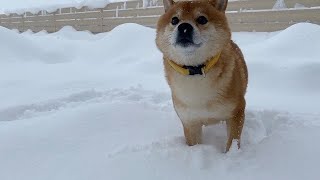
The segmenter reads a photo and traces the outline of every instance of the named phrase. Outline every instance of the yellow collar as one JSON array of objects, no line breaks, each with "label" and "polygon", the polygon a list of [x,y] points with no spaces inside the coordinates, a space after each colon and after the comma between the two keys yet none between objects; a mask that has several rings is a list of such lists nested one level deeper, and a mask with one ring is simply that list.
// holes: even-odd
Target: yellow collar
[{"label": "yellow collar", "polygon": [[171,60],[168,60],[169,65],[176,71],[181,74],[184,75],[194,75],[198,74],[206,76],[204,75],[209,72],[212,67],[217,63],[220,57],[221,53],[220,51],[219,53],[210,60],[208,61],[204,64],[197,66],[182,66],[182,67]]}]

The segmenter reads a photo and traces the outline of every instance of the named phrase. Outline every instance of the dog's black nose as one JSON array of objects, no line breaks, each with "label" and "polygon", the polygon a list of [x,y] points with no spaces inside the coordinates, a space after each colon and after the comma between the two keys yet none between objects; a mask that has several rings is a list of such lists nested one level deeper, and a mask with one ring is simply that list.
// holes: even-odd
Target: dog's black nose
[{"label": "dog's black nose", "polygon": [[187,46],[191,44],[193,44],[193,29],[192,25],[191,25],[188,23],[183,23],[178,26],[178,30],[177,43],[183,46]]},{"label": "dog's black nose", "polygon": [[179,25],[178,28],[179,34],[187,36],[190,35],[192,35],[193,29],[192,25],[191,25],[188,23],[183,23]]}]

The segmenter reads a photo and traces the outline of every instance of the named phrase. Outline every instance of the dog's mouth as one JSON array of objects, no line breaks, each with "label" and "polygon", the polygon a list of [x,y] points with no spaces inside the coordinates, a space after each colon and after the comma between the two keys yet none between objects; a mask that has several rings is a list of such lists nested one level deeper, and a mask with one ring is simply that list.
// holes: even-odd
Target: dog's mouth
[{"label": "dog's mouth", "polygon": [[187,48],[191,47],[198,48],[200,47],[202,43],[196,44],[193,40],[186,38],[180,38],[180,39],[178,38],[175,44],[175,46],[184,47],[182,48]]}]

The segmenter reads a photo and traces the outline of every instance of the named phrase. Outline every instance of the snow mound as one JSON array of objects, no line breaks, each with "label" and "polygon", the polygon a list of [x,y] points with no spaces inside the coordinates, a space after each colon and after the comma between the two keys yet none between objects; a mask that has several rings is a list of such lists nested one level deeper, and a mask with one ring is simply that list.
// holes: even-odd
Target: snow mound
[{"label": "snow mound", "polygon": [[51,33],[50,36],[52,36],[57,37],[70,40],[86,40],[90,39],[94,40],[101,39],[94,35],[89,31],[78,31],[71,26],[65,26],[58,31],[59,32]]},{"label": "snow mound", "polygon": [[35,35],[40,36],[48,35],[48,32],[46,30],[42,30],[36,33],[35,34]]},{"label": "snow mound", "polygon": [[[242,49],[249,68],[249,88],[246,97],[247,101],[246,118],[242,138],[242,149],[223,154],[226,141],[226,125],[222,123],[204,128],[203,144],[192,147],[186,146],[182,126],[173,108],[170,91],[164,77],[162,59],[162,55],[157,49],[155,43],[155,30],[134,24],[126,24],[119,26],[110,32],[94,35],[87,32],[78,32],[68,26],[56,33],[18,33],[0,27],[0,106],[0,180],[14,179],[35,180],[51,179],[104,180],[139,179],[143,180],[178,179],[244,179],[253,180],[288,179],[292,180],[317,179],[319,175],[318,169],[320,145],[314,141],[320,138],[320,95],[319,54],[314,48],[320,35],[319,26],[304,23],[293,26],[281,32],[269,33],[234,33],[234,37]],[[310,32],[314,38],[308,36],[302,37],[306,32]]]},{"label": "snow mound", "polygon": [[[259,94],[260,100],[274,107],[273,99],[265,99],[266,94],[276,94],[282,91],[288,95],[280,97],[284,100],[278,102],[282,107],[289,106],[297,100],[304,104],[308,102],[312,103],[316,100],[319,101],[320,99],[314,99],[308,94],[303,95],[306,91],[312,94],[319,92],[320,88],[320,83],[317,83],[315,77],[320,77],[320,51],[318,50],[320,46],[320,26],[318,25],[307,23],[298,23],[280,32],[272,33],[265,41],[258,41],[242,46],[248,65],[250,76],[249,90],[254,89],[259,89],[260,95]],[[310,105],[311,110],[315,108]]]},{"label": "snow mound", "polygon": [[[281,64],[281,65],[290,63],[291,64],[304,64],[306,60],[310,62],[318,63],[319,61],[317,57],[319,57],[320,53],[319,49],[320,45],[320,26],[315,24],[307,23],[299,23],[293,25],[282,31],[273,35],[273,36],[262,43],[259,42],[249,45],[248,49],[258,45],[258,49],[253,52],[256,55],[260,54],[261,57],[275,55],[279,57],[284,57],[282,61],[273,63],[277,64]],[[285,58],[289,53],[292,58],[294,59]]]},{"label": "snow mound", "polygon": [[[98,46],[105,48],[104,53],[108,54],[108,58],[114,58],[118,59],[128,58],[130,62],[137,64],[133,67],[143,68],[143,70],[151,72],[155,69],[155,72],[159,72],[158,66],[154,66],[155,63],[158,64],[162,61],[159,59],[159,55],[161,58],[161,54],[158,50],[155,44],[155,29],[149,28],[136,24],[131,23],[127,23],[118,26],[108,33],[98,42]],[[129,64],[123,61],[118,63],[125,68]],[[125,46],[124,47],[123,42],[125,42]],[[138,66],[139,64],[144,66]],[[128,72],[131,68],[129,67]],[[145,69],[144,67],[149,67]]]},{"label": "snow mound", "polygon": [[289,49],[291,54],[299,58],[302,57],[308,56],[308,57],[312,56],[315,61],[319,62],[319,60],[315,57],[319,57],[320,53],[319,49],[320,45],[320,26],[315,24],[307,23],[299,23],[291,26],[266,41],[266,46],[269,46],[269,50],[279,51],[286,54]]},{"label": "snow mound", "polygon": [[[15,32],[10,30],[3,27],[0,27],[0,37],[1,41],[0,44],[2,59],[1,57],[0,62],[6,62],[21,61],[33,59],[37,56],[32,52],[38,47],[31,41]],[[32,34],[29,32],[25,33],[28,34]],[[19,49],[19,51],[16,50]]]},{"label": "snow mound", "polygon": [[50,13],[55,11],[60,8],[71,7],[82,8],[80,7],[87,6],[92,9],[95,8],[102,8],[106,6],[108,4],[114,2],[122,2],[125,0],[76,0],[78,1],[72,0],[58,0],[54,1],[48,0],[41,0],[43,1],[33,0],[24,1],[18,0],[12,0],[10,1],[0,1],[0,8],[1,6],[0,12],[3,12],[7,14],[10,13],[15,13],[22,14],[27,11],[32,13],[35,14],[42,10],[46,10]]}]

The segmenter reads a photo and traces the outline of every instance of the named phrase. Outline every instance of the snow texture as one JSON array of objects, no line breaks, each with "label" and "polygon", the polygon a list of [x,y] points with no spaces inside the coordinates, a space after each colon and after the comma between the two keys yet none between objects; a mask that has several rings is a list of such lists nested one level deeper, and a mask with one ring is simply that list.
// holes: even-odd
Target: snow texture
[{"label": "snow texture", "polygon": [[272,9],[286,9],[287,7],[284,0],[276,0],[276,2],[273,7]]},{"label": "snow texture", "polygon": [[114,2],[123,2],[128,0],[53,0],[40,0],[42,1],[36,0],[9,0],[11,1],[5,0],[0,0],[0,12],[8,14],[9,13],[15,13],[22,14],[27,11],[33,13],[37,13],[42,10],[46,10],[50,13],[55,11],[60,8],[71,7],[82,8],[80,7],[87,6],[92,9],[95,8],[102,8],[106,6],[108,4]]},{"label": "snow texture", "polygon": [[118,26],[111,32],[94,35],[88,32],[77,32],[71,27],[66,27],[56,33],[48,34],[43,31],[35,34],[29,31],[20,34],[0,27],[0,161],[0,180],[101,180],[110,179],[114,180],[133,179],[147,180],[218,179],[231,180],[235,179],[260,180],[299,180],[303,179],[314,180],[319,179],[320,144],[316,142],[320,137],[320,26],[306,23],[294,25],[283,31],[270,33],[233,33],[233,38],[243,50],[249,69],[249,87],[247,95],[247,109],[241,149],[234,148],[228,153],[223,152],[226,140],[225,123],[204,128],[204,144],[192,147],[186,146],[181,124],[174,111],[171,100],[170,91],[165,81],[162,62],[162,55],[155,46],[155,30],[134,24],[126,24]]}]

